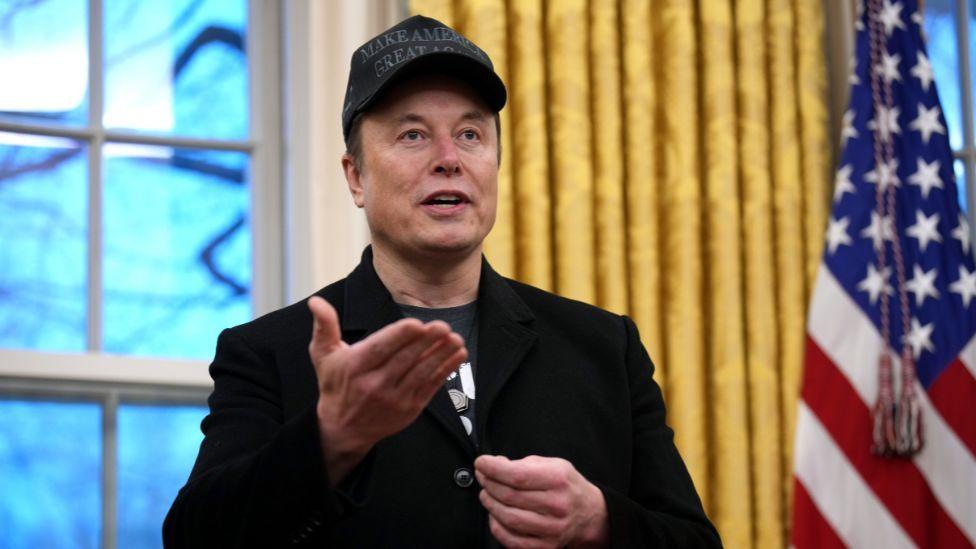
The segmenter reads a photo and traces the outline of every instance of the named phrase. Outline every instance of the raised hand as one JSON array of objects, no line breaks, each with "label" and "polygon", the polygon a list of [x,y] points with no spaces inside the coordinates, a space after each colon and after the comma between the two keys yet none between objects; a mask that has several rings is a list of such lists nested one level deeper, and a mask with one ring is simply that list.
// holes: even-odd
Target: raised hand
[{"label": "raised hand", "polygon": [[503,456],[482,455],[475,460],[476,476],[482,488],[479,496],[482,504],[488,512],[491,532],[500,543],[511,548],[600,547],[609,545],[609,525],[605,499],[601,491],[578,472],[571,463],[560,458],[531,456],[518,460],[510,460]]},{"label": "raised hand", "polygon": [[336,484],[345,477],[378,441],[403,429],[415,419],[442,385],[447,375],[462,363],[467,355],[463,339],[441,320],[425,324],[415,319],[404,319],[385,327],[363,340],[351,345],[342,341],[338,317],[334,308],[322,298],[312,297],[308,302],[314,321],[309,353],[317,375],[319,391],[317,414],[325,464],[330,480]]}]

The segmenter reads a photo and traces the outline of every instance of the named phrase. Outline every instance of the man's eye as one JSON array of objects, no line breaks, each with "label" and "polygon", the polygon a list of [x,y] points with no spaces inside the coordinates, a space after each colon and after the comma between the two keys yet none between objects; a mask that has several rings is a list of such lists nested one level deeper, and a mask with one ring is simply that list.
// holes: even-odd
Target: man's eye
[{"label": "man's eye", "polygon": [[466,140],[477,140],[478,138],[478,133],[472,130],[467,130],[463,132],[462,133],[462,137]]},{"label": "man's eye", "polygon": [[412,130],[407,132],[403,134],[404,139],[413,141],[418,140],[422,137],[419,131]]}]

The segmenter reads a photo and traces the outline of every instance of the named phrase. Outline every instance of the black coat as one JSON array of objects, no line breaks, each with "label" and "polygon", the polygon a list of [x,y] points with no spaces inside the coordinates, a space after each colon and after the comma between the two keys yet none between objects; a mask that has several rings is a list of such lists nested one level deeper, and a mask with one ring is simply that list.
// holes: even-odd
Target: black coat
[{"label": "black coat", "polygon": [[[203,429],[205,437],[192,473],[166,516],[163,532],[166,547],[285,547],[293,544],[320,547],[479,547],[493,545],[476,483],[461,487],[478,453],[501,454],[515,460],[531,454],[564,458],[602,490],[607,504],[614,547],[719,547],[719,536],[705,515],[689,475],[673,443],[660,390],[652,378],[653,369],[632,320],[501,277],[484,262],[479,292],[476,434],[481,448],[474,449],[445,391],[440,391],[416,420],[402,432],[380,441],[337,490],[324,474],[315,411],[318,384],[308,353],[313,318],[303,301],[221,333],[210,372],[215,383]],[[344,341],[354,342],[403,316],[373,269],[370,249],[349,277],[317,292],[338,310]]]}]

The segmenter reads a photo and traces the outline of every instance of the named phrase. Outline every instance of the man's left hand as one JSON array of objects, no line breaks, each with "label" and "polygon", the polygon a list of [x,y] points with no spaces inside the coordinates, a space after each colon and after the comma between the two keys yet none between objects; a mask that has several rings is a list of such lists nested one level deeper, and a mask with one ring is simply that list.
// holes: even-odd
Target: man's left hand
[{"label": "man's left hand", "polygon": [[609,525],[605,499],[600,489],[588,481],[566,459],[532,456],[517,460],[510,460],[503,456],[482,455],[475,460],[476,476],[483,489],[478,497],[488,512],[491,532],[502,545],[513,548],[586,547],[609,545]]}]

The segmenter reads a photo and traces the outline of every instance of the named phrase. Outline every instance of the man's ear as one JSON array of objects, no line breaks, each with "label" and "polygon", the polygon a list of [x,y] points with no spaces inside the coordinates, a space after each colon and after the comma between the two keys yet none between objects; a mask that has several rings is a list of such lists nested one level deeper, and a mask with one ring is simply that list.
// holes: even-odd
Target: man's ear
[{"label": "man's ear", "polygon": [[350,193],[356,206],[360,208],[364,208],[364,191],[361,174],[361,171],[357,168],[355,159],[348,153],[344,153],[341,159],[342,166]]}]

